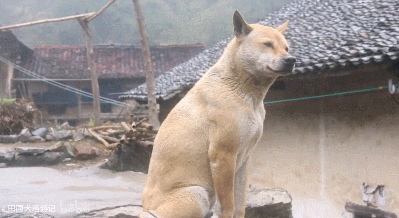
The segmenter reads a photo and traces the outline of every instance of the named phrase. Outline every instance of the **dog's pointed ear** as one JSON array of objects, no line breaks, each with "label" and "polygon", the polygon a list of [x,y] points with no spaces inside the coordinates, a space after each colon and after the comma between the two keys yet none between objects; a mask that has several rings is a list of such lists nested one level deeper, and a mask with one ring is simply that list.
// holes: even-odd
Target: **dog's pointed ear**
[{"label": "dog's pointed ear", "polygon": [[244,36],[248,34],[252,31],[252,28],[246,23],[241,14],[237,11],[235,11],[233,17],[234,33],[237,38]]},{"label": "dog's pointed ear", "polygon": [[275,29],[278,31],[282,34],[284,34],[286,30],[289,23],[289,21],[288,19],[285,23]]}]

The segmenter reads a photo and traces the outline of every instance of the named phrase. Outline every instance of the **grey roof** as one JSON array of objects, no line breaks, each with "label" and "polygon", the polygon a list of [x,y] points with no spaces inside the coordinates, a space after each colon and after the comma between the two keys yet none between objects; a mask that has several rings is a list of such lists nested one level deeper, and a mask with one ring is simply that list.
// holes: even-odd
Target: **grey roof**
[{"label": "grey roof", "polygon": [[[379,63],[383,61],[393,61],[399,59],[399,0],[305,0],[293,2],[284,6],[279,10],[270,14],[263,20],[258,23],[263,25],[277,27],[289,19],[290,23],[285,35],[290,47],[290,53],[298,59],[294,73],[295,75],[330,73],[334,73],[346,68],[352,68],[361,65]],[[232,40],[232,36],[211,47],[188,61],[175,67],[159,76],[155,80],[157,98],[166,100],[191,87],[210,67],[214,65],[221,55],[228,42]],[[145,101],[147,97],[145,83],[137,88],[123,94],[118,98],[123,99],[132,98]]]}]

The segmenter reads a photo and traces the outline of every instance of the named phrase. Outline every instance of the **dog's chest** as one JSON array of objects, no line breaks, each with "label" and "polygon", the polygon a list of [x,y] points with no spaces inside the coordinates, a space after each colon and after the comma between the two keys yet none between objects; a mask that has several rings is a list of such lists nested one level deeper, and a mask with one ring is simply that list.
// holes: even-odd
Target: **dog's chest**
[{"label": "dog's chest", "polygon": [[255,111],[257,112],[246,114],[241,120],[239,126],[241,142],[241,145],[238,153],[237,160],[237,166],[241,166],[242,164],[250,154],[257,144],[259,140],[262,135],[263,130],[264,112],[260,111]]}]

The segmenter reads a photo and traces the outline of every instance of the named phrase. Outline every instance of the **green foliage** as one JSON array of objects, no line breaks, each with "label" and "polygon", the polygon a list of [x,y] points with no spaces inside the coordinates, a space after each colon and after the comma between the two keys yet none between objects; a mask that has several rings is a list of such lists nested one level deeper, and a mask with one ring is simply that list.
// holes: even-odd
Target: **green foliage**
[{"label": "green foliage", "polygon": [[[202,43],[208,46],[212,45],[232,34],[232,13],[238,9],[249,23],[256,22],[264,17],[270,12],[293,0],[282,0],[277,2],[272,0],[140,0],[151,44],[177,44]],[[106,0],[4,0],[0,0],[0,24],[5,25],[14,24],[42,19],[62,17],[81,13],[97,11],[109,1]],[[112,43],[125,44],[140,44],[140,38],[133,4],[131,0],[119,0],[91,23],[95,36],[95,44],[108,44]],[[13,30],[19,39],[30,46],[47,45],[85,45],[84,33],[76,20],[59,23],[45,24]]]}]

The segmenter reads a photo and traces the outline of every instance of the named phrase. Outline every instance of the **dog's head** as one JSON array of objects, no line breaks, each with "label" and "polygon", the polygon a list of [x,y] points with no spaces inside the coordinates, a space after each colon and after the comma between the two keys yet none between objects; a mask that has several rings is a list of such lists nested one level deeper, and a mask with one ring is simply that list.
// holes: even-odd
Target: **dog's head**
[{"label": "dog's head", "polygon": [[237,51],[235,57],[238,64],[248,72],[258,77],[267,77],[284,76],[292,73],[294,68],[296,59],[288,53],[289,47],[283,35],[288,25],[288,21],[275,29],[270,27],[256,24],[247,24],[239,12],[236,10],[233,17],[234,31],[238,45]]}]

